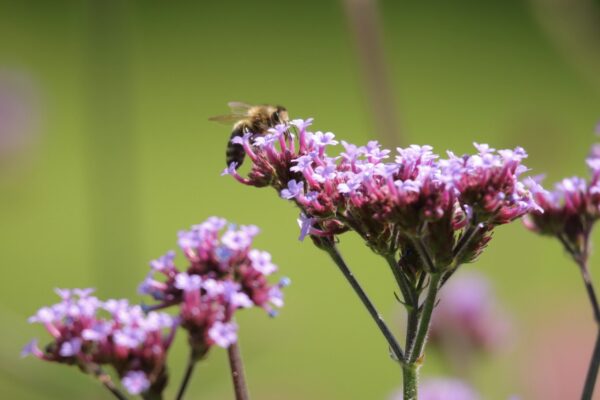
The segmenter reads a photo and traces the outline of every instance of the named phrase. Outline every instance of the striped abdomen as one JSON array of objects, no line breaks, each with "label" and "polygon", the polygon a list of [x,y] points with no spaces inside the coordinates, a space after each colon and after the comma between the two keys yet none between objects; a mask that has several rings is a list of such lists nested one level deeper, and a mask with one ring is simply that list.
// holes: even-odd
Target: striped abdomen
[{"label": "striped abdomen", "polygon": [[234,127],[229,140],[226,151],[226,162],[228,167],[233,162],[237,163],[236,169],[242,165],[245,156],[245,152],[242,145],[233,143],[230,141],[236,137],[242,137],[245,131],[245,123],[237,123]]}]

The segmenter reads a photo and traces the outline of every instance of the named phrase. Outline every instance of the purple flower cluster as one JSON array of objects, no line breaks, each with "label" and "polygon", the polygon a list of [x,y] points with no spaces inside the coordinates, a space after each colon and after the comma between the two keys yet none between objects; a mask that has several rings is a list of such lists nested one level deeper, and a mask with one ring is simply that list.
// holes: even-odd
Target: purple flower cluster
[{"label": "purple flower cluster", "polygon": [[[512,221],[535,209],[539,209],[526,186],[518,177],[527,170],[521,161],[528,156],[522,148],[496,151],[488,146],[476,144],[477,154],[458,156],[450,152],[445,160],[433,153],[431,147],[413,145],[407,148],[398,148],[393,160],[391,152],[373,141],[362,147],[341,141],[343,150],[337,157],[329,157],[326,152],[327,147],[339,144],[331,132],[311,132],[307,130],[313,119],[291,121],[289,125],[278,125],[266,135],[260,136],[248,133],[235,141],[243,146],[253,164],[247,177],[242,177],[233,163],[224,172],[242,183],[259,187],[272,186],[286,199],[294,201],[301,209],[301,239],[307,235],[329,237],[352,229],[360,234],[374,251],[383,255],[389,255],[414,246],[415,239],[430,251],[431,267],[441,269],[453,263],[460,263],[474,259],[489,240],[489,234],[494,226]],[[469,237],[457,255],[457,238],[468,229]]]},{"label": "purple flower cluster", "polygon": [[26,346],[22,354],[26,355],[31,354],[43,360],[78,366],[82,371],[98,375],[101,367],[106,364],[114,367],[127,391],[132,394],[139,394],[150,389],[160,392],[166,383],[166,354],[173,340],[177,321],[167,314],[158,312],[145,313],[140,306],[130,304],[125,300],[114,300],[102,301],[91,295],[93,289],[56,289],[57,294],[61,297],[61,302],[40,309],[28,322],[42,324],[54,340],[41,351],[35,340]]},{"label": "purple flower cluster", "polygon": [[600,145],[594,145],[586,161],[592,176],[587,180],[580,177],[566,178],[555,184],[554,191],[546,191],[537,182],[541,181],[541,177],[531,182],[530,186],[535,200],[540,206],[540,210],[532,210],[524,220],[526,227],[541,234],[555,236],[559,238],[565,247],[573,256],[587,258],[589,235],[594,224],[600,217]]},{"label": "purple flower cluster", "polygon": [[233,319],[236,310],[256,306],[264,309],[271,315],[276,315],[276,308],[283,306],[283,297],[281,289],[289,284],[289,279],[284,278],[274,285],[268,283],[268,276],[275,272],[277,268],[272,262],[269,253],[251,248],[253,239],[258,233],[258,228],[254,226],[244,226],[236,227],[227,223],[224,219],[213,217],[203,223],[192,227],[190,231],[179,231],[179,244],[189,265],[184,273],[175,267],[175,252],[171,252],[150,263],[151,271],[139,287],[139,293],[151,296],[160,303],[148,309],[157,309],[180,304],[180,316],[181,326],[189,332],[189,339],[195,359],[203,358],[213,344],[225,348],[237,341],[237,326]]},{"label": "purple flower cluster", "polygon": [[[127,300],[115,300],[101,301],[92,295],[93,289],[55,290],[63,301],[49,307],[42,307],[29,321],[42,324],[54,340],[42,350],[34,340],[25,347],[23,355],[31,354],[43,360],[78,366],[83,372],[93,375],[112,388],[109,376],[102,368],[107,365],[114,367],[123,385],[130,394],[141,394],[146,398],[159,398],[167,384],[166,355],[179,325],[188,331],[193,361],[201,360],[213,345],[227,348],[237,341],[237,326],[233,319],[236,310],[255,306],[263,308],[271,315],[275,315],[275,308],[283,306],[282,288],[290,283],[286,277],[274,285],[268,283],[268,277],[278,269],[272,262],[269,253],[252,248],[253,238],[259,233],[256,226],[242,226],[237,228],[221,218],[213,217],[187,231],[179,232],[179,243],[189,264],[185,273],[175,267],[175,252],[171,252],[150,263],[151,271],[139,287],[140,293],[149,295],[160,302],[152,306],[130,305]],[[174,317],[156,310],[179,305],[178,315]],[[156,275],[162,275],[163,279],[156,279]]]}]

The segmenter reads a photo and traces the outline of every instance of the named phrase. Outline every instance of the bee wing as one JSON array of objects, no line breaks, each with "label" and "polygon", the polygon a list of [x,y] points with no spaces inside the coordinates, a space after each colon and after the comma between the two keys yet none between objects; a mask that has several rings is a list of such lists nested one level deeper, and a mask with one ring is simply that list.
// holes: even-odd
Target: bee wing
[{"label": "bee wing", "polygon": [[231,110],[230,114],[214,116],[208,119],[211,121],[219,122],[225,124],[233,124],[244,118],[248,117],[249,110],[254,106],[241,102],[236,102],[234,101],[227,103]]},{"label": "bee wing", "polygon": [[209,118],[209,121],[219,122],[220,123],[229,125],[234,124],[244,117],[246,116],[244,115],[228,114],[224,115],[222,115],[214,116]]},{"label": "bee wing", "polygon": [[248,112],[248,111],[254,106],[249,104],[241,102],[231,101],[233,102],[228,102],[228,106],[230,107],[231,111],[232,114],[242,116],[247,116]]}]

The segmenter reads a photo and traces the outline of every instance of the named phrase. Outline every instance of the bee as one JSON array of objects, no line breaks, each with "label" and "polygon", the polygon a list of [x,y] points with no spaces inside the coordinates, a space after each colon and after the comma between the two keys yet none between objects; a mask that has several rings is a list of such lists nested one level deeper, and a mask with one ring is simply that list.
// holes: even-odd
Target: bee
[{"label": "bee", "polygon": [[229,102],[228,105],[231,110],[231,114],[216,116],[208,120],[234,125],[227,145],[226,154],[226,163],[228,167],[233,162],[237,163],[236,168],[241,166],[245,157],[245,152],[242,145],[230,142],[233,138],[243,136],[247,131],[255,135],[262,135],[266,134],[268,130],[278,124],[287,123],[289,119],[286,108],[282,106],[264,105],[251,105],[240,102]]}]

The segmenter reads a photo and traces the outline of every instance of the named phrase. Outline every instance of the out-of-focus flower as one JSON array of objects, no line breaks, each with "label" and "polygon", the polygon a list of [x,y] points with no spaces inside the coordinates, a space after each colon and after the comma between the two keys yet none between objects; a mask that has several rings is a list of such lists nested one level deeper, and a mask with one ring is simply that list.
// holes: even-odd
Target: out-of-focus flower
[{"label": "out-of-focus flower", "polygon": [[478,351],[495,351],[507,341],[510,330],[510,324],[506,312],[500,307],[491,287],[489,280],[482,274],[474,271],[461,271],[440,290],[440,300],[433,312],[430,331],[430,344],[439,348],[446,357],[453,359],[455,365],[468,366],[468,359]]},{"label": "out-of-focus flower", "polygon": [[[555,307],[542,307],[543,314],[530,323],[531,327],[527,332],[523,341],[523,348],[518,352],[519,356],[517,375],[524,390],[522,400],[533,399],[580,399],[591,356],[590,352],[593,347],[597,330],[596,324],[588,316],[584,307],[579,303],[572,303],[562,302]],[[598,399],[598,394],[594,393],[593,399]]]},{"label": "out-of-focus flower", "polygon": [[114,367],[124,386],[133,395],[151,389],[156,393],[161,393],[166,382],[167,373],[165,364],[167,353],[174,336],[177,321],[167,314],[156,312],[145,314],[140,306],[132,306],[125,300],[110,300],[103,302],[91,295],[92,289],[75,289],[71,290],[57,289],[57,294],[61,297],[62,301],[49,307],[42,307],[36,314],[29,318],[29,322],[42,324],[54,340],[42,350],[37,345],[37,341],[33,341],[24,348],[22,355],[32,355],[43,360],[78,366],[84,372],[97,374],[100,366],[107,365]]},{"label": "out-of-focus flower", "polygon": [[24,74],[11,71],[0,71],[0,159],[8,157],[17,153],[30,144],[34,138],[36,132],[38,120],[38,114],[36,97],[31,83]]},{"label": "out-of-focus flower", "polygon": [[[423,380],[419,387],[419,400],[481,400],[480,396],[470,385],[463,381],[457,379],[443,378],[437,378],[435,379],[431,379]],[[403,394],[401,390],[399,392],[391,396],[389,400],[403,400]]]},{"label": "out-of-focus flower", "polygon": [[170,252],[166,255],[150,263],[152,270],[139,287],[139,293],[149,295],[159,302],[147,309],[158,309],[179,304],[181,326],[187,330],[194,357],[198,359],[203,357],[213,345],[228,347],[237,340],[237,326],[233,320],[234,314],[237,310],[256,306],[264,309],[271,315],[276,315],[275,308],[283,307],[283,297],[281,289],[289,284],[289,279],[283,279],[275,284],[268,283],[268,276],[274,273],[277,268],[272,262],[269,253],[252,248],[253,239],[258,233],[258,228],[254,226],[243,226],[237,227],[220,218],[213,217],[204,222],[178,234],[179,244],[188,262],[188,266],[184,273],[178,270],[174,263],[174,253]]}]

